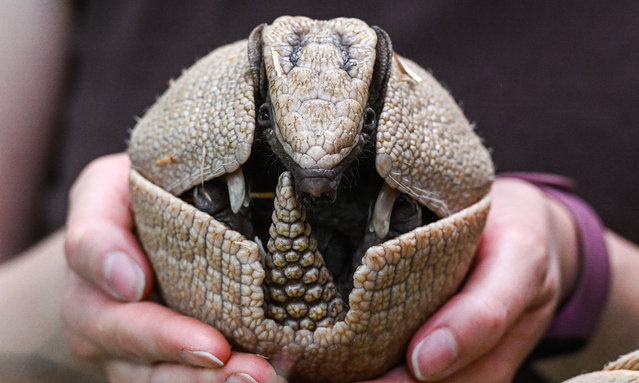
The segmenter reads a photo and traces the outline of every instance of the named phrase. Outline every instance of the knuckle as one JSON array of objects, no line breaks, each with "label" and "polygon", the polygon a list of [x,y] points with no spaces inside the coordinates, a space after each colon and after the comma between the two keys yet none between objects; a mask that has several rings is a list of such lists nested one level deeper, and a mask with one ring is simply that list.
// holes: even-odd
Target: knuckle
[{"label": "knuckle", "polygon": [[85,327],[82,322],[82,320],[77,313],[76,305],[66,296],[69,294],[65,294],[64,305],[62,316],[62,329],[63,335],[66,340],[73,355],[85,359],[98,359],[102,354],[93,342],[89,341],[84,334]]},{"label": "knuckle", "polygon": [[122,322],[122,318],[118,318],[113,326],[113,339],[115,346],[121,354],[126,355],[130,359],[141,361],[149,358],[142,353],[134,337],[127,330],[127,324]]},{"label": "knuckle", "polygon": [[71,350],[72,354],[82,359],[99,359],[100,354],[96,348],[91,344],[85,340],[78,336],[74,335],[67,335],[67,341]]},{"label": "knuckle", "polygon": [[560,280],[559,267],[554,256],[549,251],[544,253],[535,259],[529,268],[531,277],[531,281],[532,287],[531,292],[531,296],[528,303],[528,308],[534,308],[552,301],[559,298],[560,290]]},{"label": "knuckle", "polygon": [[72,262],[77,260],[76,258],[84,255],[88,249],[90,249],[89,243],[90,239],[95,237],[96,230],[99,230],[101,224],[92,219],[85,219],[67,227],[64,244],[66,258]]},{"label": "knuckle", "polygon": [[64,251],[67,262],[70,268],[84,278],[92,278],[96,272],[99,272],[98,262],[101,255],[99,249],[102,247],[95,241],[99,238],[104,238],[104,235],[97,235],[100,233],[104,234],[104,230],[105,224],[95,219],[83,219],[68,226],[65,233],[64,244]]},{"label": "knuckle", "polygon": [[509,313],[508,307],[498,300],[490,299],[483,299],[478,301],[477,300],[476,314],[475,318],[486,332],[490,334],[500,334],[504,332],[508,321]]},{"label": "knuckle", "polygon": [[546,246],[539,246],[547,243],[548,239],[545,230],[537,230],[524,226],[511,226],[503,232],[503,239],[505,243],[513,244],[513,250],[517,250],[518,253],[522,254],[526,254],[530,257],[544,257],[547,252],[544,248]]},{"label": "knuckle", "polygon": [[559,277],[556,272],[546,269],[543,273],[539,275],[537,283],[539,287],[536,291],[536,295],[529,303],[529,308],[535,308],[550,303],[554,304],[558,303],[561,291]]},{"label": "knuckle", "polygon": [[77,258],[82,251],[84,239],[87,234],[87,226],[80,224],[74,224],[67,227],[65,234],[64,243],[64,250],[67,261],[72,268],[76,264]]}]

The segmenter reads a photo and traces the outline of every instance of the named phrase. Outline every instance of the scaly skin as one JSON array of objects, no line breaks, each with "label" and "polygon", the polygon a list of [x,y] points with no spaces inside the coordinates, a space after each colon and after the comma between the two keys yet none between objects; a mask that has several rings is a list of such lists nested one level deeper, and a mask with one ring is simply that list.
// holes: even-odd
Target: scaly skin
[{"label": "scaly skin", "polygon": [[[355,18],[318,21],[300,17],[283,17],[256,31],[269,92],[262,97],[248,52],[252,41],[240,41],[217,49],[182,74],[149,110],[132,132],[129,151],[133,167],[130,178],[131,201],[139,237],[153,265],[165,301],[170,307],[213,325],[240,349],[265,355],[291,381],[318,382],[345,382],[376,377],[401,361],[412,334],[459,287],[472,262],[490,204],[487,194],[494,175],[490,157],[457,105],[427,71],[393,53],[374,134],[364,131],[365,111],[370,108],[369,85],[379,77],[375,70],[383,35]],[[367,146],[375,153],[370,166],[386,184],[380,195],[381,214],[373,214],[375,232],[366,234],[366,239],[377,238],[356,265],[349,294],[336,293],[316,246],[304,206],[297,201],[296,189],[299,174],[326,174],[350,160]],[[283,173],[276,185],[271,237],[264,248],[181,198],[211,179],[229,184],[230,206],[219,216],[234,217],[251,227],[251,191],[243,191],[245,168],[257,145],[272,149],[286,167],[298,169]],[[397,194],[393,188],[435,212],[440,219],[391,238],[381,229],[384,215],[398,226],[390,212]],[[256,107],[271,101],[274,125],[256,127]],[[252,178],[262,175],[253,173],[247,177],[250,190]],[[313,263],[302,257],[312,253]],[[405,222],[422,222],[405,216]]]},{"label": "scaly skin", "polygon": [[563,382],[566,383],[635,383],[639,382],[639,351],[634,351],[620,357],[616,360],[606,365],[602,370],[583,374]]}]

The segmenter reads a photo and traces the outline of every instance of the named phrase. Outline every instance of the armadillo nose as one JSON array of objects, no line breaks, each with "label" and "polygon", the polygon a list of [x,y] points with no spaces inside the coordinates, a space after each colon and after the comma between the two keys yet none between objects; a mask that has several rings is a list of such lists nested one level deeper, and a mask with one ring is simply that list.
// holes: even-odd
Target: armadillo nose
[{"label": "armadillo nose", "polygon": [[325,194],[332,192],[334,192],[334,187],[332,186],[333,180],[326,177],[304,177],[298,181],[297,190],[300,193],[306,193],[314,197],[320,197]]},{"label": "armadillo nose", "polygon": [[296,184],[296,191],[299,202],[307,209],[316,209],[328,207],[335,201],[336,195],[336,191],[335,180],[327,177],[304,177]]}]

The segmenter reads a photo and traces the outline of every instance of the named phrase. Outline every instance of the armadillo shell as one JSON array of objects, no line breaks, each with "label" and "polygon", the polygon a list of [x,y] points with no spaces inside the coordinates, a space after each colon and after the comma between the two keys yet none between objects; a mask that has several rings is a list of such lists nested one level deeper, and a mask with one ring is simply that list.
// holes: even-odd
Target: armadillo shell
[{"label": "armadillo shell", "polygon": [[614,371],[599,371],[583,374],[566,381],[563,383],[634,383],[639,381],[639,371],[621,370],[616,370]]},{"label": "armadillo shell", "polygon": [[163,297],[167,305],[180,312],[206,322],[220,331],[239,349],[263,355],[290,381],[321,382],[344,382],[367,379],[379,376],[402,360],[408,343],[416,329],[458,289],[468,271],[477,247],[490,205],[490,197],[486,196],[471,206],[441,220],[416,229],[368,250],[354,275],[354,287],[348,298],[348,311],[344,318],[329,327],[319,327],[312,331],[285,326],[265,317],[263,283],[265,274],[257,244],[180,199],[151,183],[133,169],[130,174],[131,202],[140,239],[153,265]]}]

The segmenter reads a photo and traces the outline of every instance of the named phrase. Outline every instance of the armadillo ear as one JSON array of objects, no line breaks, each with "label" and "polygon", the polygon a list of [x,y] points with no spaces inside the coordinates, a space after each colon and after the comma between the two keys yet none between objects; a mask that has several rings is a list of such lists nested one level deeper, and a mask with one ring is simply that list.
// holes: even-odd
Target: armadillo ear
[{"label": "armadillo ear", "polygon": [[369,90],[369,95],[368,104],[379,116],[383,103],[387,85],[391,74],[392,58],[393,53],[391,41],[389,35],[382,29],[376,26],[372,26],[372,29],[377,33],[376,56],[372,78]]},{"label": "armadillo ear", "polygon": [[254,81],[256,105],[259,105],[264,102],[267,96],[268,84],[264,66],[262,33],[264,28],[267,24],[264,23],[255,27],[249,36],[247,49],[249,65]]},{"label": "armadillo ear", "polygon": [[238,169],[250,156],[255,124],[255,80],[249,62],[247,41],[243,40],[217,49],[201,59],[170,84],[169,88],[146,113],[132,132],[128,151],[134,168],[150,181],[175,195],[179,195],[195,185]]},{"label": "armadillo ear", "polygon": [[445,89],[425,70],[413,62],[396,54],[392,58],[392,66],[376,134],[376,169],[388,185],[409,195],[442,217],[447,216],[471,205],[488,193],[494,174],[494,169],[490,156],[459,107]]}]

